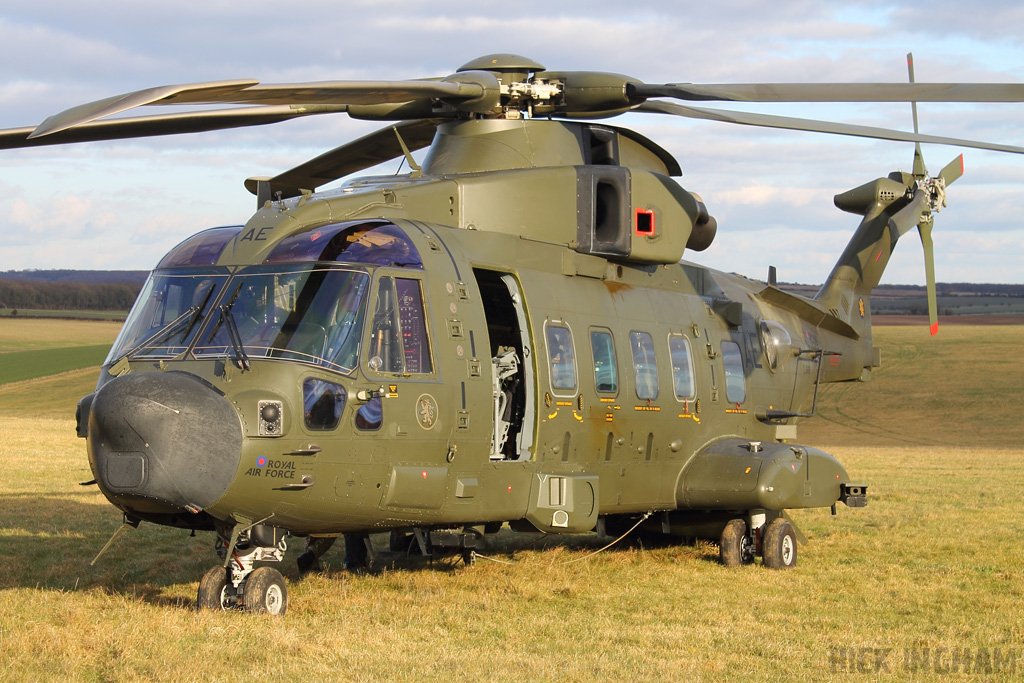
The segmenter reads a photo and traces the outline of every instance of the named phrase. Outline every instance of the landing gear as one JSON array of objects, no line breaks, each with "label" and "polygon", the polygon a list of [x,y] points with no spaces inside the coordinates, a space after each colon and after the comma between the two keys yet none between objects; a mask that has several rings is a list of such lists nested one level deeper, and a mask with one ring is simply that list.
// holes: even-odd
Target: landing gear
[{"label": "landing gear", "polygon": [[728,567],[738,566],[752,563],[755,556],[755,543],[747,531],[747,525],[745,521],[737,518],[729,521],[722,532],[719,543],[720,547],[720,557],[722,564]]},{"label": "landing gear", "polygon": [[[200,581],[197,597],[198,609],[225,610],[243,609],[249,612],[260,614],[284,615],[287,605],[287,589],[284,577],[278,570],[267,566],[255,567],[257,561],[282,561],[287,547],[281,530],[268,531],[256,528],[252,531],[232,532],[232,541],[226,542],[222,536],[218,537],[216,549],[227,566],[219,565],[209,569]],[[276,545],[257,545],[275,541]]]},{"label": "landing gear", "polygon": [[253,570],[244,583],[243,594],[244,610],[256,614],[267,614],[279,616],[284,614],[287,606],[287,590],[284,578],[280,572],[272,567],[262,566]]},{"label": "landing gear", "polygon": [[762,553],[764,564],[768,568],[779,569],[790,568],[796,565],[797,557],[797,545],[795,531],[791,523],[784,518],[778,517],[768,524],[763,536],[762,547]]},{"label": "landing gear", "polygon": [[199,609],[224,610],[232,609],[236,606],[233,591],[229,591],[228,571],[219,565],[209,569],[201,579],[198,591],[197,602]]},{"label": "landing gear", "polygon": [[757,555],[761,555],[765,567],[772,569],[783,569],[795,566],[797,559],[797,532],[792,523],[778,512],[761,511],[751,511],[747,519],[737,518],[729,520],[721,534],[719,541],[720,559],[723,565],[730,567],[752,563]]}]

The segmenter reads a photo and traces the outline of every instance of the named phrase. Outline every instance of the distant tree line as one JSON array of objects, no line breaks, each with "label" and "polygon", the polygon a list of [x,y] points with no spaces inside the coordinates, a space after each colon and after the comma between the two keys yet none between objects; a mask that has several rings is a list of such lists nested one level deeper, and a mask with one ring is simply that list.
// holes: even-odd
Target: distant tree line
[{"label": "distant tree line", "polygon": [[0,308],[54,310],[89,310],[122,311],[130,309],[141,289],[142,284],[109,282],[101,283],[71,282],[44,282],[16,281],[0,279]]},{"label": "distant tree line", "polygon": [[31,269],[29,270],[18,270],[0,271],[0,280],[52,283],[122,283],[143,284],[147,278],[149,271],[141,270],[87,270],[53,269],[47,270]]},{"label": "distant tree line", "polygon": [[[946,283],[940,282],[935,285],[938,295],[963,296],[1019,297],[1024,296],[1024,284],[962,283]],[[889,294],[911,295],[917,293],[926,293],[926,288],[922,285],[881,284],[874,292],[874,296]],[[811,285],[792,283],[779,283],[780,288],[802,294],[813,293],[819,289],[819,285]]]}]

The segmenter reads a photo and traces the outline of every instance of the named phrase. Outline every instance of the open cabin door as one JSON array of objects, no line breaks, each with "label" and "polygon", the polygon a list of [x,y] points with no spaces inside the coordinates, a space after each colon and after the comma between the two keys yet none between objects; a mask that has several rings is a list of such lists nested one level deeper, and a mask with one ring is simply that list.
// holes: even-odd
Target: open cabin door
[{"label": "open cabin door", "polygon": [[493,412],[491,451],[490,458],[494,461],[513,461],[530,459],[533,449],[535,426],[535,403],[533,355],[521,290],[514,276],[507,273],[479,269],[474,271],[482,295],[490,342]]}]

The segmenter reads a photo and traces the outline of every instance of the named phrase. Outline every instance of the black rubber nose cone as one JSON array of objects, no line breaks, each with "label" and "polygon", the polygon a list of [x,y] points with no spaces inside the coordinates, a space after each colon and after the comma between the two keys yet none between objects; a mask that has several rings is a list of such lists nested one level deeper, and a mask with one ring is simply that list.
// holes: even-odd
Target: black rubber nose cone
[{"label": "black rubber nose cone", "polygon": [[242,433],[238,415],[229,402],[201,379],[183,372],[132,373],[111,380],[96,393],[89,413],[88,448],[91,468],[103,492],[116,505],[126,511],[148,514],[178,513],[185,510],[196,512],[212,504],[221,497],[234,477],[240,460]]}]

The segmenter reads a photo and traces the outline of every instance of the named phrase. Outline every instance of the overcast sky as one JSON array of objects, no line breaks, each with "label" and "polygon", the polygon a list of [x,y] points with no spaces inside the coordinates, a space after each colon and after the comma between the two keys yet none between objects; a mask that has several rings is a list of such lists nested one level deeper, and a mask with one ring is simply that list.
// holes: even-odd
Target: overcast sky
[{"label": "overcast sky", "polygon": [[[451,2],[444,0],[392,2],[270,2],[102,0],[98,3],[38,0],[5,2],[0,20],[0,129],[38,124],[48,116],[81,103],[156,85],[242,78],[271,82],[341,79],[400,79],[447,75],[475,57],[496,52],[522,53],[551,69],[614,71],[649,82],[906,81],[905,53],[914,51],[917,81],[1022,82],[1024,74],[1024,7],[1018,1],[844,2],[842,10],[818,1],[720,0],[689,9],[685,3],[646,2]],[[241,183],[248,176],[272,175],[375,128],[340,114],[236,131],[0,152],[0,270],[32,268],[149,269],[176,243],[207,226],[244,223],[256,205]],[[611,122],[638,130],[666,147],[682,165],[681,185],[702,195],[720,225],[715,244],[688,259],[762,279],[772,264],[783,281],[821,283],[857,225],[857,218],[833,208],[833,195],[912,164],[913,145],[632,114]],[[967,174],[954,185],[934,231],[938,281],[1024,283],[1024,230],[1019,219],[1024,198],[1024,156],[928,145],[924,155],[933,174],[963,151]],[[921,132],[1024,146],[1024,104],[920,105]],[[910,105],[762,105],[749,110],[910,130]],[[923,263],[916,233],[902,240],[883,282],[923,284]]]}]

